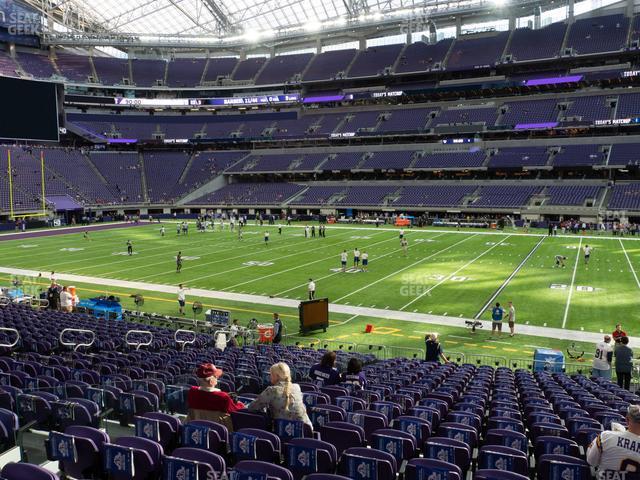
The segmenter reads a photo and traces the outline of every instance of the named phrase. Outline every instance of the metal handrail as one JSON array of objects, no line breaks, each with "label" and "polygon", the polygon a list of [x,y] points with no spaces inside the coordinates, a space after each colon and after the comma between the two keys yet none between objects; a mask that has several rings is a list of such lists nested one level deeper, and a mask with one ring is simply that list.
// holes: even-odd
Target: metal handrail
[{"label": "metal handrail", "polygon": [[403,347],[388,345],[387,348],[388,352],[391,357],[397,357],[397,356],[409,358],[414,358],[425,359],[425,350],[419,348]]},{"label": "metal handrail", "polygon": [[[197,336],[197,335],[194,331],[183,329],[179,329],[174,332],[174,338],[175,342],[179,345],[179,349],[182,351],[187,344],[191,344],[195,343]],[[192,338],[189,340],[179,340],[178,338],[178,334],[180,333],[187,333],[192,335]]]},{"label": "metal handrail", "polygon": [[48,308],[49,304],[49,300],[47,299],[43,299],[36,297],[27,297],[27,298],[24,303],[33,308],[42,309],[44,309]]},{"label": "metal handrail", "polygon": [[466,361],[465,353],[452,351],[448,351],[446,352],[445,353],[445,358],[446,356],[449,361],[455,361],[460,360],[460,363],[465,363]]},{"label": "metal handrail", "polygon": [[508,362],[506,357],[490,355],[480,354],[468,354],[466,359],[467,363],[477,364],[478,365],[485,365],[499,367],[503,367],[507,366]]},{"label": "metal handrail", "polygon": [[20,340],[20,335],[16,328],[12,328],[4,327],[0,327],[0,331],[5,331],[15,333],[16,337],[16,340],[12,343],[8,344],[4,344],[0,343],[0,347],[12,348],[16,345],[17,345]]},{"label": "metal handrail", "polygon": [[[134,329],[126,331],[128,332],[125,335],[125,343],[130,346],[135,346],[137,351],[141,346],[146,346],[150,345],[153,341],[153,333],[149,331],[145,330],[137,330]],[[137,342],[129,341],[129,335],[133,333],[139,333],[149,335],[149,342]]]},{"label": "metal handrail", "polygon": [[[388,359],[388,354],[387,347],[383,345],[368,343],[357,343],[355,349],[356,347],[356,352],[365,354],[370,353],[368,354],[373,354],[381,359]],[[359,348],[363,347],[362,352]]]},{"label": "metal handrail", "polygon": [[[61,331],[59,338],[60,343],[65,346],[72,346],[75,352],[79,347],[90,347],[95,342],[96,336],[95,332],[90,330],[84,329],[70,328],[66,328]],[[66,332],[89,333],[92,335],[92,340],[88,343],[64,342],[63,338]]]}]

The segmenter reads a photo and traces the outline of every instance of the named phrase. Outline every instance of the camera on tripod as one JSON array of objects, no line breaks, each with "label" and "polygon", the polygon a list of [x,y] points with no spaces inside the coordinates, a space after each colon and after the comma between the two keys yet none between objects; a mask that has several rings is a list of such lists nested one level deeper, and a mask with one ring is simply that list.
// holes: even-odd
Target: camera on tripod
[{"label": "camera on tripod", "polygon": [[476,328],[482,328],[483,326],[481,321],[475,320],[466,320],[465,323],[467,327],[470,327],[472,332],[476,332]]}]

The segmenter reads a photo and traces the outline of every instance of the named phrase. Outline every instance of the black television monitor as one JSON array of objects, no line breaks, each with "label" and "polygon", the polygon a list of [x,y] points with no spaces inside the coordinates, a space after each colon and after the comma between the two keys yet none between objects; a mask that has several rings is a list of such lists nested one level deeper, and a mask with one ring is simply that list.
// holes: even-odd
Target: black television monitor
[{"label": "black television monitor", "polygon": [[0,104],[2,111],[2,119],[0,119],[0,139],[9,139],[39,141],[50,141],[55,142],[59,141],[59,114],[60,108],[58,90],[61,86],[55,83],[0,77]]}]

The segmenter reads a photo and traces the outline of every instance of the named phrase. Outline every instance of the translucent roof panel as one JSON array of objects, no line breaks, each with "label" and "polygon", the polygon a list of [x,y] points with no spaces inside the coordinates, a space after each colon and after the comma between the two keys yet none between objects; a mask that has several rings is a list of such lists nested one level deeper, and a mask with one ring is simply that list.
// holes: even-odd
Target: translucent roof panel
[{"label": "translucent roof panel", "polygon": [[[111,32],[154,35],[161,34],[173,35],[178,34],[228,36],[239,35],[250,35],[255,32],[270,32],[293,28],[303,28],[311,31],[322,23],[344,24],[346,18],[377,20],[388,14],[417,15],[421,17],[435,11],[444,11],[488,4],[496,0],[292,0],[64,0],[56,5],[57,11],[73,10],[101,29]],[[41,0],[26,0],[32,4]]]}]

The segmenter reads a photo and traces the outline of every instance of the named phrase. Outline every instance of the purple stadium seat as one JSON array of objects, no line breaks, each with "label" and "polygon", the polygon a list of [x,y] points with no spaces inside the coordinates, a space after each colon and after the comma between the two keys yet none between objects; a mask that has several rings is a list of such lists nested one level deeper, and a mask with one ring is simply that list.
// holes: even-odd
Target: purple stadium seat
[{"label": "purple stadium seat", "polygon": [[103,456],[104,444],[109,443],[109,436],[104,432],[96,428],[84,426],[71,426],[65,429],[64,434],[73,436],[78,459],[74,461],[67,460],[59,462],[59,467],[62,472],[69,476],[76,478],[91,478],[100,474],[103,469],[102,460]]},{"label": "purple stadium seat", "polygon": [[[120,447],[124,447],[132,451],[134,470],[133,475],[122,473],[111,472],[110,477],[115,480],[135,480],[144,479],[159,472],[161,465],[161,460],[163,453],[162,447],[157,443],[143,438],[133,437],[120,437],[112,444]],[[109,450],[110,445],[106,444],[104,449]]]},{"label": "purple stadium seat", "polygon": [[[173,449],[177,444],[181,426],[181,422],[175,417],[171,415],[159,412],[146,412],[134,418],[136,425],[136,435],[145,438],[155,441],[161,444],[164,450],[169,451]],[[150,428],[144,428],[149,426],[149,421],[157,426]]]},{"label": "purple stadium seat", "polygon": [[246,428],[269,430],[269,421],[267,416],[263,414],[244,411],[240,411],[236,412],[232,412],[231,417],[234,431]]},{"label": "purple stadium seat", "polygon": [[538,460],[536,469],[540,480],[553,480],[559,478],[567,478],[567,476],[575,480],[586,480],[591,478],[591,472],[588,464],[584,460],[564,455],[542,455]]},{"label": "purple stadium seat", "polygon": [[360,447],[354,447],[346,450],[340,459],[339,472],[347,475],[354,480],[362,480],[373,477],[372,470],[376,471],[375,477],[379,480],[395,480],[397,472],[397,463],[395,457],[387,452]]},{"label": "purple stadium seat", "polygon": [[528,440],[524,433],[517,432],[512,430],[496,429],[490,429],[486,432],[485,439],[485,445],[491,445],[504,446],[520,450],[526,453],[528,450]]},{"label": "purple stadium seat", "polygon": [[171,457],[199,462],[198,469],[198,478],[208,479],[207,472],[212,469],[220,479],[226,472],[226,463],[223,457],[215,453],[201,449],[185,447],[175,449],[171,454]]},{"label": "purple stadium seat", "polygon": [[400,465],[403,461],[417,456],[417,442],[415,436],[405,432],[393,429],[380,429],[373,432],[370,443],[372,448],[392,454]]},{"label": "purple stadium seat", "polygon": [[[327,442],[315,439],[303,438],[296,438],[289,441],[284,448],[285,465],[292,473],[295,479],[298,480],[306,475],[314,473],[330,473],[334,471],[337,465],[337,451],[335,446]],[[315,464],[311,464],[307,461],[312,456],[306,454],[312,451],[315,458]]]},{"label": "purple stadium seat", "polygon": [[237,460],[256,460],[268,462],[275,462],[279,459],[281,451],[281,441],[279,437],[273,433],[264,430],[253,428],[244,428],[235,431],[232,436],[232,453]]},{"label": "purple stadium seat", "polygon": [[580,457],[579,445],[573,440],[555,436],[540,436],[535,440],[534,450],[536,458],[540,458],[544,454],[563,455],[574,457]]},{"label": "purple stadium seat", "polygon": [[409,460],[406,466],[405,475],[405,480],[417,480],[425,478],[436,478],[444,480],[463,480],[463,474],[461,469],[455,464],[438,460],[420,458]]},{"label": "purple stadium seat", "polygon": [[1,477],[6,480],[23,480],[27,479],[32,480],[59,480],[59,477],[53,473],[41,467],[35,465],[24,463],[8,463],[2,470]]},{"label": "purple stadium seat", "polygon": [[351,480],[350,478],[342,475],[330,474],[320,473],[316,473],[318,474],[311,474],[306,476],[304,480]]},{"label": "purple stadium seat", "polygon": [[457,465],[465,472],[469,468],[471,461],[471,447],[465,442],[449,438],[441,437],[432,437],[426,440],[422,449],[426,458],[435,459]]},{"label": "purple stadium seat", "polygon": [[474,480],[526,480],[530,477],[513,472],[501,470],[489,469],[480,469],[475,472],[474,477],[473,475]]},{"label": "purple stadium seat", "polygon": [[294,480],[292,473],[287,469],[278,465],[270,463],[259,461],[243,460],[245,461],[238,462],[235,466],[233,470],[244,473],[267,474],[268,478],[273,478],[279,480]]},{"label": "purple stadium seat", "polygon": [[359,447],[365,444],[365,431],[359,426],[345,422],[337,421],[320,426],[318,429],[323,440],[333,444],[336,448],[339,456],[350,447]]},{"label": "purple stadium seat", "polygon": [[528,457],[522,450],[501,446],[486,445],[480,448],[478,464],[480,469],[493,469],[510,471],[524,475],[528,475]]}]

